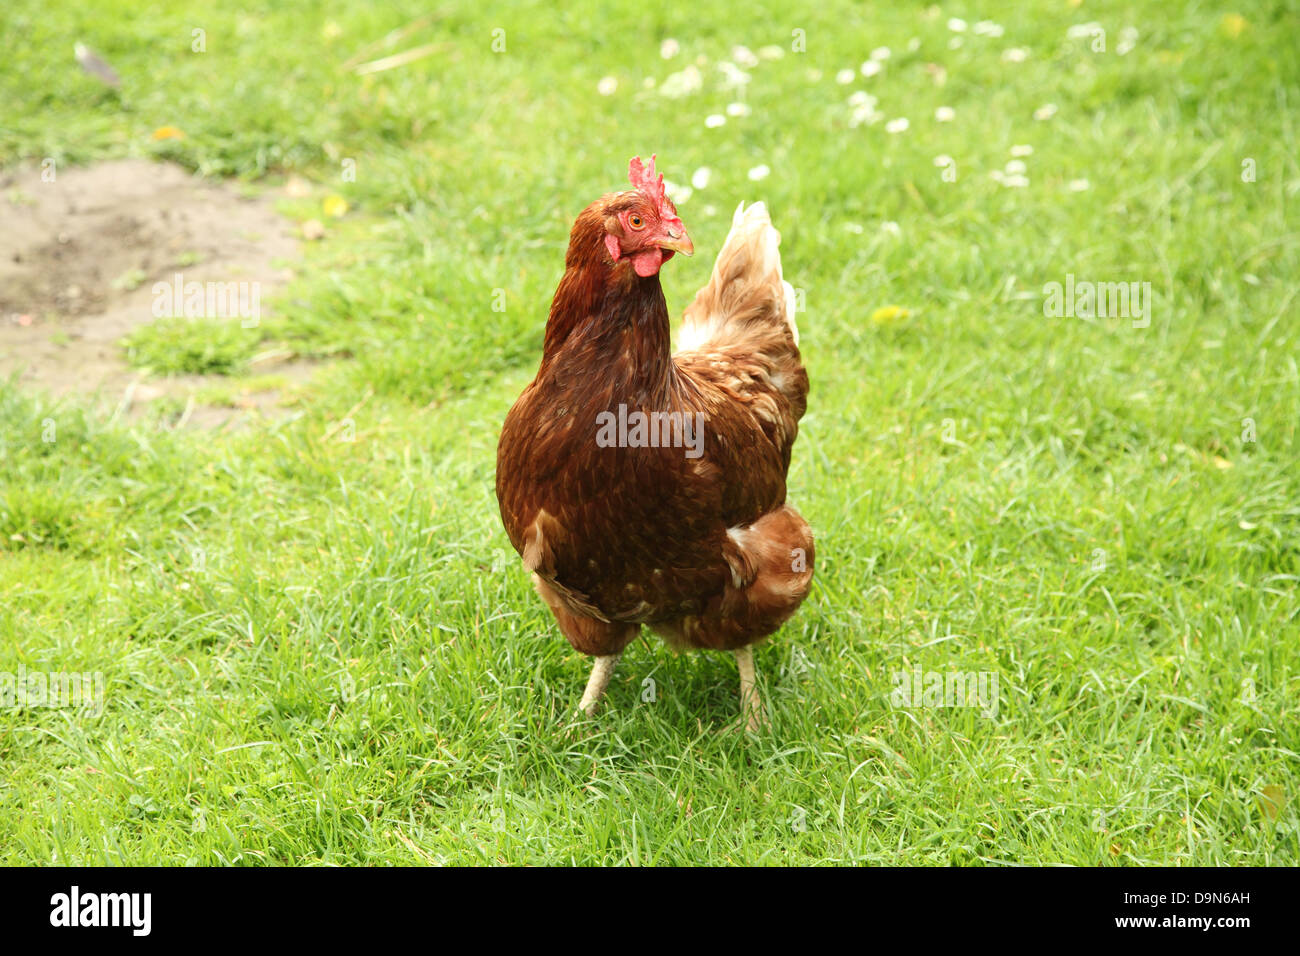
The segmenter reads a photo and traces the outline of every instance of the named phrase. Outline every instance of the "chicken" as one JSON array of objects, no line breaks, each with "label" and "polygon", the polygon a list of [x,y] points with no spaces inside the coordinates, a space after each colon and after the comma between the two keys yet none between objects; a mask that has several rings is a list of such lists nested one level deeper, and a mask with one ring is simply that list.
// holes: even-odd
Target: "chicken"
[{"label": "chicken", "polygon": [[783,278],[776,232],[762,203],[739,207],[709,281],[686,311],[676,354],[670,347],[670,320],[658,272],[676,253],[693,254],[693,244],[650,159],[648,166],[637,157],[629,163],[632,189],[606,195],[583,210],[572,228],[562,277],[551,305],[539,371],[507,414],[498,445],[496,489],[505,531],[570,645],[596,660],[579,709],[589,715],[600,701],[620,655],[645,625],[676,648],[729,650],[737,657],[744,724],[756,730],[765,720],[756,685],[752,645],[779,629],[811,590],[815,546],[809,525],[786,500],[786,477],[809,386],[798,348],[794,290]]}]

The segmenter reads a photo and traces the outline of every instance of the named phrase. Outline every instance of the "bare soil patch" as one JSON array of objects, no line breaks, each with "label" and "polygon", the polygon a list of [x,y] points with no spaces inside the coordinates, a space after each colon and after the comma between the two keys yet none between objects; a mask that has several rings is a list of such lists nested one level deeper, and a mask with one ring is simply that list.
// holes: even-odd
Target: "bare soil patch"
[{"label": "bare soil patch", "polygon": [[[267,314],[267,303],[293,274],[288,264],[300,255],[293,224],[275,211],[271,194],[249,197],[232,184],[205,182],[178,165],[129,159],[58,171],[54,182],[43,181],[41,169],[21,169],[0,174],[0,378],[17,374],[20,384],[61,396],[95,396],[103,403],[138,409],[165,394],[189,399],[187,423],[203,426],[224,425],[239,408],[194,406],[194,392],[219,377],[147,377],[127,364],[120,340],[138,326],[155,321],[153,285],[183,275],[183,282],[258,282],[262,315]],[[257,370],[301,380],[310,373],[310,364],[269,358]],[[269,414],[277,405],[274,390],[248,395],[245,407]]]}]

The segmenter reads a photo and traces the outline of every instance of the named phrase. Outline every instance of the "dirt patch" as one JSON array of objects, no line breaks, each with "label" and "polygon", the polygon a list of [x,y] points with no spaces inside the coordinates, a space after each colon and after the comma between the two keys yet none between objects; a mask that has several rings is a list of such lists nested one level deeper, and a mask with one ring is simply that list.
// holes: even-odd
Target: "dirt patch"
[{"label": "dirt patch", "polygon": [[[271,195],[249,197],[231,184],[204,182],[179,166],[140,160],[124,160],[58,171],[54,181],[45,181],[39,168],[0,173],[0,378],[17,373],[21,384],[57,395],[97,395],[104,403],[139,408],[163,395],[187,398],[191,424],[222,425],[240,409],[213,405],[194,411],[194,394],[212,380],[206,377],[148,378],[127,365],[120,340],[134,329],[157,319],[160,310],[154,284],[196,283],[216,287],[255,289],[261,317],[268,314],[267,302],[293,275],[286,262],[297,260],[300,251],[292,223],[275,212]],[[269,356],[256,371],[301,380],[310,367]],[[246,407],[265,412],[275,406],[275,396],[264,393],[249,397]],[[238,314],[223,320],[241,322]]]}]

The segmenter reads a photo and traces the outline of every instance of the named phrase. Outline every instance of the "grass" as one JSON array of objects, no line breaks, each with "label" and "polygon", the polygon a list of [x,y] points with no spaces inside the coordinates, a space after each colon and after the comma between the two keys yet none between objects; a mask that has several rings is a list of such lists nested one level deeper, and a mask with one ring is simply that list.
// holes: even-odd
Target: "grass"
[{"label": "grass", "polygon": [[[23,36],[0,79],[0,165],[154,154],[262,189],[295,172],[346,198],[351,209],[307,255],[294,285],[257,329],[151,326],[129,343],[141,364],[242,374],[245,358],[268,347],[331,358],[290,417],[220,436],[105,420],[79,406],[0,386],[0,670],[103,672],[108,702],[99,716],[42,708],[0,710],[0,864],[854,863],[1299,864],[1300,495],[1295,106],[1300,100],[1296,5],[1125,4],[943,6],[817,4],[802,15],[765,2],[740,26],[730,4],[521,6],[508,17],[462,4],[369,58],[437,42],[437,56],[364,77],[339,67],[363,46],[425,13],[427,4],[244,3],[240,11],[102,2],[76,9],[12,0],[0,15],[5,32]],[[570,719],[587,671],[544,613],[500,527],[492,488],[496,434],[509,404],[532,375],[571,220],[588,201],[620,184],[628,156],[653,152],[675,183],[708,165],[713,181],[680,207],[701,255],[664,269],[670,308],[679,313],[703,280],[739,199],[766,199],[782,232],[786,274],[807,297],[800,325],[814,390],[791,468],[790,495],[819,534],[816,588],[798,616],[756,654],[774,726],[755,738],[738,736],[735,664],[721,655],[675,655],[650,640],[629,649],[597,720]],[[1152,283],[1152,320],[1045,317],[1042,286],[1065,278]],[[893,674],[914,670],[997,674],[998,711],[893,705]],[[786,56],[751,68],[750,115],[705,128],[738,94],[717,89],[717,64],[738,44],[782,46]],[[704,90],[675,100],[642,87],[704,56]],[[97,49],[125,78],[117,93],[77,70],[70,52],[78,39]],[[853,91],[868,89],[907,132],[849,124]],[[879,45],[894,51],[879,76],[835,82]],[[997,183],[1015,145],[1030,145],[1024,189]],[[1104,54],[1066,31],[1090,20],[1107,30]],[[1005,25],[1003,37],[975,35],[983,17]],[[1118,52],[1125,26],[1139,30],[1132,51]],[[658,50],[669,36],[683,51],[666,63]],[[954,157],[955,183],[933,161]],[[150,139],[165,124],[185,138]]]}]

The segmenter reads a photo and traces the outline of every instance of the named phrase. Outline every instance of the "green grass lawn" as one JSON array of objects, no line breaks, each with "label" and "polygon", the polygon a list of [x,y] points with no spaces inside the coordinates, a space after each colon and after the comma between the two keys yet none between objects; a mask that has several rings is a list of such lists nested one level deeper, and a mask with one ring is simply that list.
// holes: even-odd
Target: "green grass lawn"
[{"label": "green grass lawn", "polygon": [[[272,347],[328,359],[290,415],[220,435],[111,421],[79,406],[0,385],[0,670],[103,672],[108,692],[102,714],[33,707],[0,711],[0,864],[842,863],[1300,864],[1300,324],[1299,7],[1291,0],[1241,5],[1094,2],[925,6],[757,3],[742,23],[733,3],[487,6],[460,3],[355,62],[436,43],[433,56],[366,76],[341,67],[361,49],[428,11],[423,3],[243,2],[244,12],[191,11],[181,2],[55,4],[8,0],[0,14],[7,63],[0,75],[0,166],[152,154],[268,189],[293,172],[348,200],[270,319],[254,330],[201,322],[178,334],[232,360]],[[665,292],[676,315],[704,281],[738,200],[765,199],[782,234],[785,272],[807,301],[799,322],[813,389],[790,474],[790,495],[819,535],[815,589],[798,615],[756,654],[773,726],[753,738],[737,733],[736,667],[729,655],[675,655],[652,638],[630,648],[594,721],[571,718],[588,671],[536,597],[500,526],[493,489],[496,434],[511,402],[534,373],[571,221],[588,202],[623,183],[629,156],[654,152],[671,182],[713,173],[679,208],[701,254],[664,267]],[[1044,315],[1044,284],[1075,280],[1151,283],[1150,320]],[[995,673],[997,713],[893,701],[895,673]],[[71,55],[77,40],[96,48],[125,78],[116,92],[80,71]],[[724,89],[735,44],[784,52],[750,67],[743,91]],[[181,347],[165,322],[132,337],[132,360]],[[1105,52],[1067,31],[1092,21],[1105,30]],[[670,92],[697,60],[703,88],[674,98]],[[892,51],[874,77],[858,69],[879,46]],[[150,139],[165,124],[185,138]]]}]

